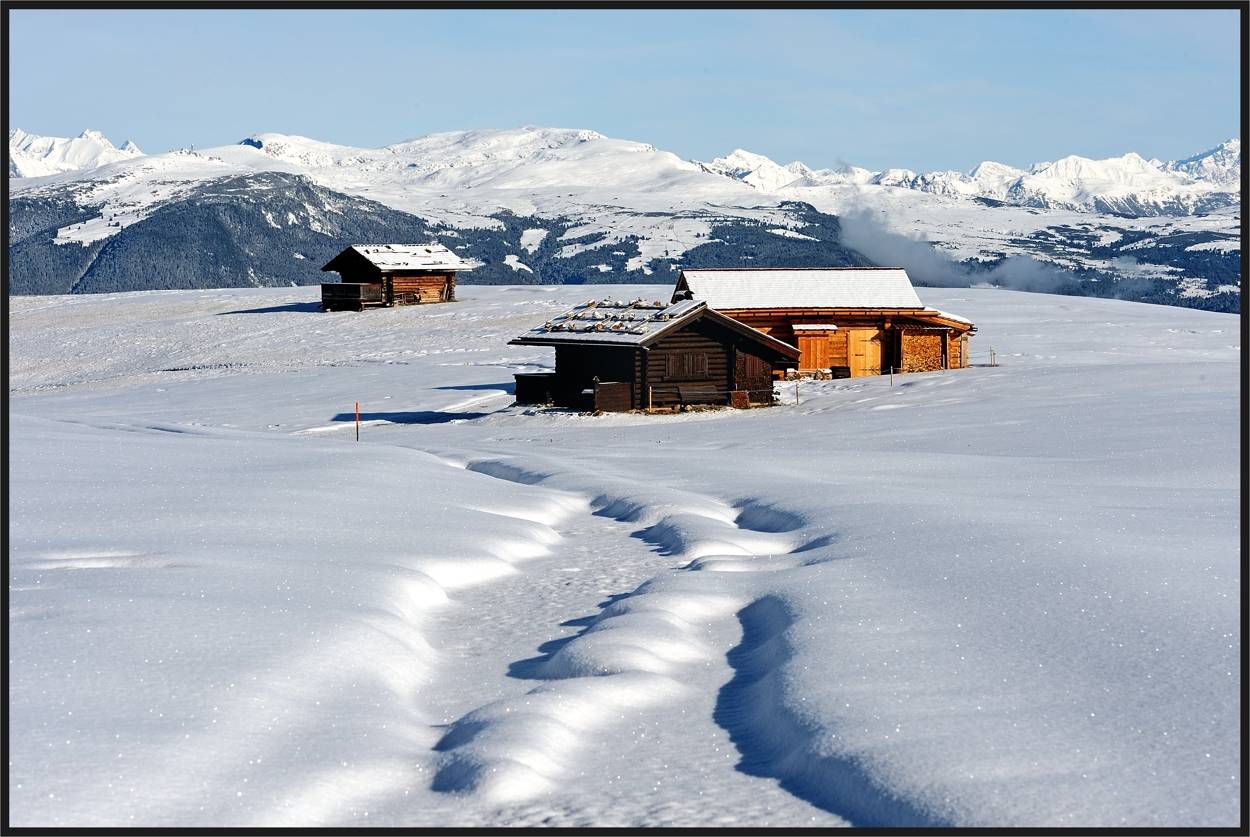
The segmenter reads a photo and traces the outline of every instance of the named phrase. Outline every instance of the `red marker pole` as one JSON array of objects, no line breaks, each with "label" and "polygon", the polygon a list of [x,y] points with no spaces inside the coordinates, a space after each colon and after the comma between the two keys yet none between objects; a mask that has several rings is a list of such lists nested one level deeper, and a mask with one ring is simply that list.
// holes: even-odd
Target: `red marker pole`
[{"label": "red marker pole", "polygon": [[360,435],[360,425],[359,410],[359,406],[358,402],[355,403],[356,423],[356,440],[359,441]]}]

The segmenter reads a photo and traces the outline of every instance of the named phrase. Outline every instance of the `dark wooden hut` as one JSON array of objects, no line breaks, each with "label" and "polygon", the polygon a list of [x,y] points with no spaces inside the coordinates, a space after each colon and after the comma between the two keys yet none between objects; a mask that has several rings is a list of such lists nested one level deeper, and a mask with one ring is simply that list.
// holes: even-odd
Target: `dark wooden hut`
[{"label": "dark wooden hut", "polygon": [[972,321],[923,305],[903,268],[755,269],[691,269],[682,271],[671,300],[699,299],[727,316],[798,348],[801,352],[798,373],[830,372],[835,378],[967,367],[969,337],[976,330]]},{"label": "dark wooden hut", "polygon": [[419,245],[354,245],[344,250],[320,270],[340,273],[341,283],[322,283],[322,304],[325,310],[362,310],[366,307],[383,307],[455,300],[455,277],[457,272],[472,269],[445,246],[434,243]]},{"label": "dark wooden hut", "polygon": [[572,409],[614,411],[706,404],[742,407],[772,404],[773,371],[795,367],[800,353],[795,348],[710,309],[703,301],[615,301],[608,299],[582,304],[509,342],[513,345],[550,346],[555,347],[555,372],[516,375],[516,401],[522,404],[551,404]]}]

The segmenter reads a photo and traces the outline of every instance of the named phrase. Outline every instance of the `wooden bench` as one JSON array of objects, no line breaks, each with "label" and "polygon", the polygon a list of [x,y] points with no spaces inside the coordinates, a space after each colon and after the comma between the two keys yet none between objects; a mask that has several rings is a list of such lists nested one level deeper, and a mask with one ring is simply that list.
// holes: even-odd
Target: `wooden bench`
[{"label": "wooden bench", "polygon": [[681,405],[709,404],[722,403],[728,400],[726,394],[715,390],[711,384],[701,385],[677,385]]}]

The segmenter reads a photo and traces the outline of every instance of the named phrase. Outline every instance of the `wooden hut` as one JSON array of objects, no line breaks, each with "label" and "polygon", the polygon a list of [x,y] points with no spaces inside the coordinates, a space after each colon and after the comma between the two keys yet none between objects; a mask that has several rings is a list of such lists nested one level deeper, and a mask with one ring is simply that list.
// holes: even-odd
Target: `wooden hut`
[{"label": "wooden hut", "polygon": [[614,411],[707,404],[741,407],[772,404],[773,371],[794,367],[800,354],[797,349],[710,309],[703,301],[615,301],[608,299],[582,304],[509,342],[514,345],[555,347],[555,372],[516,375],[516,401],[521,404],[549,404],[572,409]]},{"label": "wooden hut", "polygon": [[471,268],[444,245],[435,243],[418,245],[354,245],[344,250],[320,270],[340,273],[341,283],[322,283],[322,305],[325,310],[362,310],[366,307],[383,307],[455,300],[455,276],[458,271],[466,271]]},{"label": "wooden hut", "polygon": [[723,314],[800,349],[798,373],[830,372],[834,378],[967,367],[968,363],[968,337],[976,331],[972,321],[923,305],[903,268],[757,269],[691,269],[682,271],[671,300],[701,300]]}]

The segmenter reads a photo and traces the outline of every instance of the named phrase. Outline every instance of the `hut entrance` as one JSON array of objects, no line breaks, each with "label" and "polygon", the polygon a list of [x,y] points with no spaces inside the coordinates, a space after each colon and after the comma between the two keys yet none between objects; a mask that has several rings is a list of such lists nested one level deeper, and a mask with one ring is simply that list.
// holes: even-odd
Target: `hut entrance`
[{"label": "hut entrance", "polygon": [[878,375],[882,373],[882,341],[879,329],[848,329],[848,362],[851,376]]},{"label": "hut entrance", "polygon": [[812,329],[795,329],[798,347],[802,353],[799,369],[804,371],[828,368],[833,365],[830,335],[835,329],[816,330]]}]

